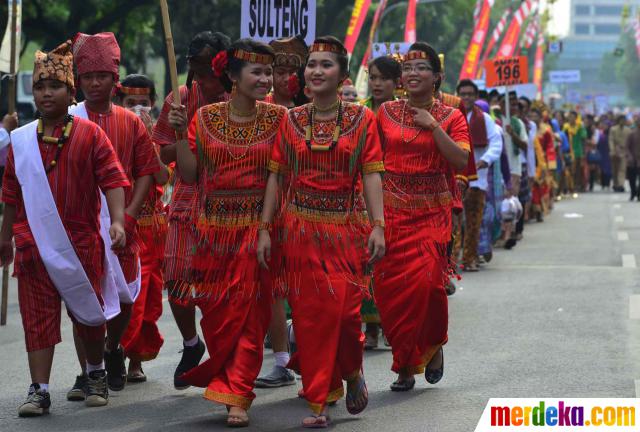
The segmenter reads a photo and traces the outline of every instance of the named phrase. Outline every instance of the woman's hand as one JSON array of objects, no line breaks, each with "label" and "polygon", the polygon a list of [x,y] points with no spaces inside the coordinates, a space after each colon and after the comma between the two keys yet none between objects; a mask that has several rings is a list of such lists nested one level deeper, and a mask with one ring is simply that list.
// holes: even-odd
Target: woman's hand
[{"label": "woman's hand", "polygon": [[433,130],[437,127],[438,123],[433,117],[430,112],[424,109],[412,108],[413,118],[415,125],[428,130]]},{"label": "woman's hand", "polygon": [[369,237],[368,242],[368,249],[370,257],[368,264],[374,264],[384,257],[386,249],[385,243],[384,232],[383,228],[379,226],[375,226],[372,231]]},{"label": "woman's hand", "polygon": [[267,270],[269,269],[268,262],[270,262],[271,256],[271,244],[270,235],[267,230],[259,230],[258,233],[257,254],[257,258],[259,263],[262,268]]},{"label": "woman's hand", "polygon": [[169,123],[174,130],[181,133],[186,132],[188,127],[188,123],[186,109],[185,105],[176,105],[174,104],[168,114],[168,119]]}]

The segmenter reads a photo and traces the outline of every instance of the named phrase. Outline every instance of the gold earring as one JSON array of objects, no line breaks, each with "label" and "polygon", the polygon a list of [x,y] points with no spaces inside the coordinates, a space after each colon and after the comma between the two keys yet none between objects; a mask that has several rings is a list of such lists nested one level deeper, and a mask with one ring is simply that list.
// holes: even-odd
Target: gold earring
[{"label": "gold earring", "polygon": [[236,95],[237,91],[237,84],[234,80],[231,91],[231,98],[232,98]]}]

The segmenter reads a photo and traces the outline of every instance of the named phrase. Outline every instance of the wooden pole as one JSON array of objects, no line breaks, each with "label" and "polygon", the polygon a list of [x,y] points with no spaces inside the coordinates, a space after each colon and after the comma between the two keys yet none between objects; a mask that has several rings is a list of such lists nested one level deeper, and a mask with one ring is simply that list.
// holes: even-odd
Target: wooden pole
[{"label": "wooden pole", "polygon": [[159,0],[161,9],[162,19],[168,58],[168,63],[174,102],[180,104],[178,79],[177,72],[175,51],[174,47],[170,21],[167,0]]},{"label": "wooden pole", "polygon": [[[17,0],[12,0],[11,23],[11,33],[10,62],[10,77],[8,93],[8,113],[11,114],[15,112],[16,108],[16,77],[17,67],[16,63],[17,51],[16,43],[17,37]],[[0,306],[0,326],[6,325],[7,319],[8,296],[9,274],[9,265],[4,265],[2,271],[2,288]]]}]

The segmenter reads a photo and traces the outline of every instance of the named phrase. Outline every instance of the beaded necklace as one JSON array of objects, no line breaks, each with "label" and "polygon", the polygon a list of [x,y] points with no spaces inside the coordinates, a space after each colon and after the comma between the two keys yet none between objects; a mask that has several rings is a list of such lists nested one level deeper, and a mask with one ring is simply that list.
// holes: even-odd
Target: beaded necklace
[{"label": "beaded necklace", "polygon": [[[423,129],[419,127],[417,133],[413,137],[408,140],[406,140],[404,136],[405,118],[406,109],[409,104],[406,100],[403,106],[402,112],[401,125],[401,140],[406,144],[408,144],[415,140],[422,131]],[[415,108],[424,109],[430,112],[433,105],[433,99],[432,101],[423,106],[417,107]]]},{"label": "beaded necklace", "polygon": [[312,108],[307,108],[309,117],[309,123],[305,129],[305,139],[307,147],[312,151],[331,151],[336,147],[341,133],[341,122],[343,113],[342,106],[342,102],[338,100],[336,111],[336,123],[331,143],[332,144],[326,145],[313,144],[313,141],[317,141],[314,135],[313,127],[315,119],[316,108],[314,104],[310,104]]},{"label": "beaded necklace", "polygon": [[232,159],[237,160],[243,159],[248,153],[253,144],[252,142],[255,136],[256,131],[260,115],[260,111],[261,105],[257,105],[256,110],[256,115],[253,127],[251,129],[251,135],[247,141],[247,144],[243,146],[245,149],[244,153],[238,156],[233,153],[229,140],[228,134],[230,126],[230,111],[231,101],[227,102],[226,117],[226,123],[224,127],[225,143],[226,148],[228,152]]},{"label": "beaded necklace", "polygon": [[53,160],[49,164],[45,171],[48,175],[57,165],[57,160],[59,159],[64,143],[69,139],[73,124],[73,116],[69,114],[64,116],[65,125],[63,134],[59,137],[44,136],[44,125],[41,117],[38,118],[37,133],[37,137],[46,144],[57,145],[56,153]]}]

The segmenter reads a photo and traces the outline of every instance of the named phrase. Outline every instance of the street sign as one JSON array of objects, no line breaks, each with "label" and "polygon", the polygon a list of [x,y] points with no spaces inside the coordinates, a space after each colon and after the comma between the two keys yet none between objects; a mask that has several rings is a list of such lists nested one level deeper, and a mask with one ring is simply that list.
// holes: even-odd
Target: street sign
[{"label": "street sign", "polygon": [[549,72],[549,81],[554,84],[578,83],[581,82],[581,70],[553,70]]},{"label": "street sign", "polygon": [[563,49],[563,45],[562,41],[552,41],[548,43],[547,48],[548,53],[553,54],[559,54],[561,53]]},{"label": "street sign", "polygon": [[275,39],[295,36],[299,35],[303,36],[307,45],[311,45],[315,39],[316,21],[316,0],[291,0],[287,1],[271,0],[242,0],[241,15],[241,38],[250,38],[267,43]]},{"label": "street sign", "polygon": [[528,83],[529,79],[528,57],[520,56],[518,57],[510,57],[490,59],[485,62],[486,76],[485,78],[487,87],[509,86]]}]

